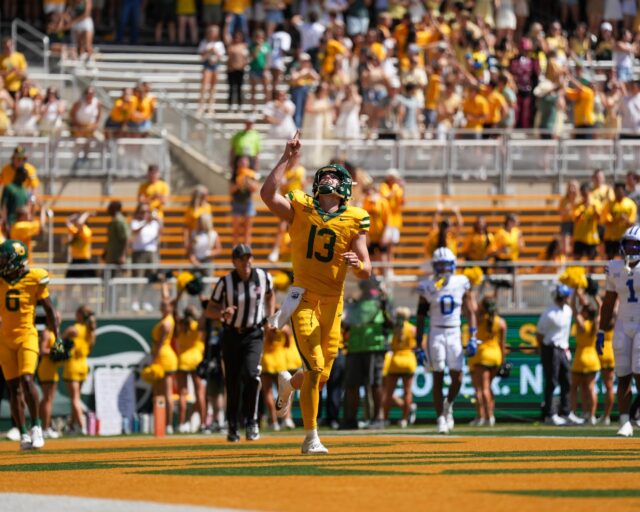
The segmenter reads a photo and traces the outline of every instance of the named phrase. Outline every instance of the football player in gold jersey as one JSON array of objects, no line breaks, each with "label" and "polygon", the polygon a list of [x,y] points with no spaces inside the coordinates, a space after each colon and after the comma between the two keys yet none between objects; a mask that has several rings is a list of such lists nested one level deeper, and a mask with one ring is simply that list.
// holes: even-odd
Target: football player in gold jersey
[{"label": "football player in gold jersey", "polygon": [[371,265],[367,249],[366,234],[369,228],[369,216],[365,210],[347,204],[351,194],[352,180],[348,172],[341,165],[327,165],[317,170],[313,183],[313,197],[299,190],[292,191],[285,197],[277,193],[284,171],[298,158],[301,147],[298,132],[287,143],[282,156],[263,184],[261,191],[261,197],[270,210],[281,219],[288,222],[291,241],[291,255],[294,277],[293,286],[301,291],[301,299],[290,319],[295,342],[303,360],[303,369],[292,377],[286,372],[279,374],[279,396],[276,405],[280,417],[289,411],[293,389],[300,389],[300,404],[306,436],[302,448],[302,454],[319,454],[328,453],[317,435],[317,420],[320,389],[328,379],[339,347],[344,284],[348,267],[353,268],[357,278],[366,279],[371,275]]},{"label": "football player in gold jersey", "polygon": [[[36,305],[41,304],[45,310],[48,328],[58,340],[58,320],[50,298],[48,289],[49,277],[44,269],[31,269],[27,268],[28,250],[24,243],[16,240],[6,240],[0,246],[0,317],[2,321],[0,344],[0,363],[3,373],[8,384],[12,415],[21,432],[21,449],[40,448],[45,446],[39,413],[39,398],[34,379],[38,361],[39,347],[38,335],[34,322]],[[23,400],[26,401],[32,421],[31,434],[27,430]]]}]

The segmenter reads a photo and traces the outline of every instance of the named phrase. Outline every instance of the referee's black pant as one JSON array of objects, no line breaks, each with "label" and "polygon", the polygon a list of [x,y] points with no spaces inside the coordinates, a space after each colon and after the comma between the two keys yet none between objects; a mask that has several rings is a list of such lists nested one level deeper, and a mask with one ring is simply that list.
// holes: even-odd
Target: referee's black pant
[{"label": "referee's black pant", "polygon": [[541,345],[541,361],[543,369],[544,379],[544,395],[543,414],[544,418],[550,417],[554,414],[553,405],[553,392],[557,385],[560,385],[560,405],[558,413],[561,416],[567,416],[570,411],[569,403],[570,389],[570,379],[571,363],[568,357],[566,350],[550,345]]},{"label": "referee's black pant", "polygon": [[261,386],[260,375],[260,366],[263,348],[263,330],[259,327],[243,331],[226,327],[222,332],[220,340],[225,370],[225,381],[227,396],[226,413],[230,433],[237,432],[239,419],[240,402],[242,398],[242,412],[245,425],[254,425],[257,421],[257,414],[258,400]]}]

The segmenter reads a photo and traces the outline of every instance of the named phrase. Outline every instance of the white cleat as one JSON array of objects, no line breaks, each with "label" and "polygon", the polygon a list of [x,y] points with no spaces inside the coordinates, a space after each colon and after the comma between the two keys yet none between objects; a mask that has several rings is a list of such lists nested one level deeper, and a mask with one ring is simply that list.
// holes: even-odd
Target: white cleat
[{"label": "white cleat", "polygon": [[553,415],[545,419],[544,423],[548,425],[559,426],[563,426],[567,425],[567,420],[564,418],[556,414]]},{"label": "white cleat", "polygon": [[21,434],[20,443],[20,449],[23,450],[30,450],[32,447],[32,442],[31,437],[27,434]]},{"label": "white cleat", "polygon": [[626,437],[632,437],[633,435],[633,427],[630,421],[626,421],[620,428],[617,432],[618,437],[619,436]]},{"label": "white cleat", "polygon": [[315,437],[315,438],[305,439],[302,446],[301,451],[302,454],[314,455],[323,454],[328,454],[328,450],[322,443],[319,438]]},{"label": "white cleat", "polygon": [[182,434],[186,434],[191,432],[191,426],[189,422],[185,422],[185,423],[180,424],[178,428],[178,432]]},{"label": "white cleat", "polygon": [[494,416],[491,416],[488,421],[487,425],[490,427],[494,427],[496,422],[496,420]]},{"label": "white cleat", "polygon": [[572,410],[567,417],[568,422],[570,425],[574,425],[579,426],[585,424],[585,419],[578,417]]},{"label": "white cleat", "polygon": [[21,440],[21,436],[20,431],[17,427],[12,427],[6,434],[7,439],[8,439],[12,441],[17,442]]},{"label": "white cleat", "polygon": [[449,430],[447,422],[445,416],[439,416],[437,419],[437,433],[440,434],[448,434]]},{"label": "white cleat", "polygon": [[290,383],[291,379],[291,374],[287,371],[282,371],[278,373],[278,397],[275,404],[277,416],[281,418],[286,417],[291,405],[293,394],[293,388]]},{"label": "white cleat", "polygon": [[60,433],[59,433],[55,430],[53,428],[49,427],[49,428],[45,429],[43,433],[44,438],[47,439],[57,439],[61,437]]},{"label": "white cleat", "polygon": [[443,406],[443,414],[446,418],[448,430],[451,431],[454,429],[453,406],[453,404],[450,404],[445,398]]},{"label": "white cleat", "polygon": [[42,428],[39,426],[33,426],[31,430],[31,447],[34,449],[39,449],[44,447],[45,443]]},{"label": "white cleat", "polygon": [[470,422],[469,425],[472,426],[484,426],[485,424],[485,419],[483,418],[476,418]]}]

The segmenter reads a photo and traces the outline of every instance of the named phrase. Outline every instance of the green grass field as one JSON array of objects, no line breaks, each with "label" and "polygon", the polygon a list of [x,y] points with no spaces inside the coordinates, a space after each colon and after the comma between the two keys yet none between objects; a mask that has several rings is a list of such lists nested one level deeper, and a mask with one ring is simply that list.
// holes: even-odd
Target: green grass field
[{"label": "green grass field", "polygon": [[223,435],[200,436],[178,435],[162,438],[136,435],[111,438],[66,438],[48,442],[43,451],[19,452],[16,442],[0,441],[0,511],[13,502],[37,506],[39,512],[89,510],[75,507],[91,497],[91,511],[155,511],[240,509],[245,510],[328,511],[332,510],[383,511],[420,507],[431,510],[484,511],[597,510],[615,505],[616,511],[640,511],[640,440],[616,438],[616,427],[548,427],[540,425],[504,424],[491,428],[456,426],[455,435],[437,436],[433,425],[405,429],[391,428],[380,431],[322,431],[321,436],[331,453],[317,458],[300,455],[302,432],[265,433],[258,442],[227,443]]}]

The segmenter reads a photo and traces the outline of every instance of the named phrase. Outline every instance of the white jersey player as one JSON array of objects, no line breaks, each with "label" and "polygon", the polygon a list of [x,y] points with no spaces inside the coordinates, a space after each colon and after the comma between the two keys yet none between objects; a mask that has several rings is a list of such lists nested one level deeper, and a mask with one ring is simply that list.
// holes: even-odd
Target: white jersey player
[{"label": "white jersey player", "polygon": [[628,438],[633,435],[633,428],[629,416],[632,399],[631,381],[633,376],[639,389],[640,387],[640,266],[640,225],[635,225],[627,229],[621,240],[621,249],[625,260],[610,260],[606,270],[606,292],[603,302],[596,347],[600,355],[604,346],[604,332],[612,327],[616,301],[618,305],[618,311],[614,329],[613,344],[615,359],[615,371],[618,377],[617,393],[621,427],[617,434]]},{"label": "white jersey player", "polygon": [[[453,403],[461,387],[464,356],[461,335],[461,317],[463,313],[467,316],[469,323],[470,340],[467,349],[467,355],[473,355],[477,344],[476,337],[477,330],[475,312],[476,307],[468,277],[461,275],[455,275],[455,256],[449,248],[440,247],[433,253],[432,260],[434,276],[423,281],[418,286],[419,300],[417,316],[417,347],[423,349],[423,337],[425,316],[429,315],[429,332],[424,352],[428,363],[427,367],[433,371],[433,398],[436,411],[438,432],[445,434],[454,428],[453,413]],[[444,367],[448,367],[451,379],[447,400],[443,400]]]}]

